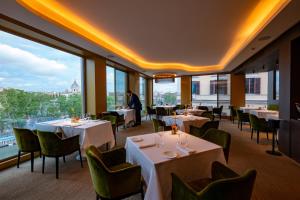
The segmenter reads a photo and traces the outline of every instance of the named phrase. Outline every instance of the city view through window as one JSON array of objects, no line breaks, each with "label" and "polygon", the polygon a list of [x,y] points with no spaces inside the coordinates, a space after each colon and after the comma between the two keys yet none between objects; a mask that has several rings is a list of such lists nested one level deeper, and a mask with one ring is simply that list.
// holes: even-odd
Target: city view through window
[{"label": "city view through window", "polygon": [[153,104],[158,105],[173,105],[180,104],[181,102],[181,79],[176,77],[174,82],[163,82],[165,81],[157,82],[153,81]]},{"label": "city view through window", "polygon": [[0,31],[0,161],[17,154],[17,149],[15,144],[15,140],[12,128],[17,127],[35,129],[35,123],[51,120],[82,115],[81,76],[81,58],[65,52],[4,32]]}]

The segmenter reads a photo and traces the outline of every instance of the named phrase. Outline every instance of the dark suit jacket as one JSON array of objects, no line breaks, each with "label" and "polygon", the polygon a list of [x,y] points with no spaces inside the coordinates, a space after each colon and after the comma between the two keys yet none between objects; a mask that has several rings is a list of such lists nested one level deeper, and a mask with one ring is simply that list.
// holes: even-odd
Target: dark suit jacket
[{"label": "dark suit jacket", "polygon": [[136,94],[132,93],[131,97],[128,104],[129,107],[136,110],[142,110],[142,105],[140,101],[138,96]]}]

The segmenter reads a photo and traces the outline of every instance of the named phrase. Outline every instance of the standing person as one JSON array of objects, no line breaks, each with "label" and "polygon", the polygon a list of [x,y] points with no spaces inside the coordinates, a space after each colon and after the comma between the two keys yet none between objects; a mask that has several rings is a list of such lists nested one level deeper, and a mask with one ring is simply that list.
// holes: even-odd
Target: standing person
[{"label": "standing person", "polygon": [[140,101],[138,96],[130,90],[127,91],[127,95],[128,95],[130,99],[129,100],[128,106],[132,109],[136,110],[135,111],[136,122],[134,126],[142,125],[141,124],[141,115],[142,105]]}]

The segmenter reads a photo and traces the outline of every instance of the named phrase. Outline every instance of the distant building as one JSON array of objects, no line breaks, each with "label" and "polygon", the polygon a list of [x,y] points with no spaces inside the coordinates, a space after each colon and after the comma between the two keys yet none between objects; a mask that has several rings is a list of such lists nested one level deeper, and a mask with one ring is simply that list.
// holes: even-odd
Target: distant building
[{"label": "distant building", "polygon": [[79,93],[80,91],[80,87],[76,81],[75,79],[71,86],[71,93]]}]

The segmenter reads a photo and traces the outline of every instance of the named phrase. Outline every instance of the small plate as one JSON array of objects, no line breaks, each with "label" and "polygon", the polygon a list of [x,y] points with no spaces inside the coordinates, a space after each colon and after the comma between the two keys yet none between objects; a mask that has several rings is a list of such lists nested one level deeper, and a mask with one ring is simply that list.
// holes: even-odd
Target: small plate
[{"label": "small plate", "polygon": [[134,137],[132,138],[131,138],[133,142],[139,142],[143,141],[143,138],[139,137]]},{"label": "small plate", "polygon": [[171,159],[173,159],[177,157],[178,155],[176,152],[172,151],[167,151],[163,152],[163,155],[168,158]]}]

